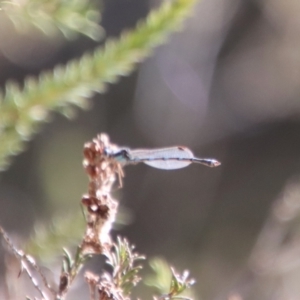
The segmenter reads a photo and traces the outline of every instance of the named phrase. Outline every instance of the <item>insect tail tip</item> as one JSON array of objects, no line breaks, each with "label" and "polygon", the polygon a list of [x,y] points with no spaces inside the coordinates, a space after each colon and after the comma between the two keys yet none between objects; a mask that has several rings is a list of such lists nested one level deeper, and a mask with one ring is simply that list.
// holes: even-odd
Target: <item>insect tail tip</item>
[{"label": "insect tail tip", "polygon": [[212,160],[211,163],[210,167],[211,166],[212,167],[216,167],[222,165],[220,164],[222,163],[217,160]]}]

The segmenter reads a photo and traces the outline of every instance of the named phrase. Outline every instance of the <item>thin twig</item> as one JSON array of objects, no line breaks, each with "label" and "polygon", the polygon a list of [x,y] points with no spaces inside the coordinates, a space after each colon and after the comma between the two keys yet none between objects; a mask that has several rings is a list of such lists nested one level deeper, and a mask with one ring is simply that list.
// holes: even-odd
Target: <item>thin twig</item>
[{"label": "thin twig", "polygon": [[24,270],[27,274],[32,283],[36,289],[44,299],[48,299],[48,297],[40,287],[39,287],[37,279],[33,276],[29,267],[29,265],[34,268],[41,278],[43,283],[47,289],[51,292],[52,296],[56,294],[56,291],[48,284],[47,280],[34,260],[31,256],[25,254],[22,250],[18,250],[14,245],[2,227],[0,225],[0,232],[2,235],[6,243],[18,260],[20,260],[21,266],[21,272]]}]

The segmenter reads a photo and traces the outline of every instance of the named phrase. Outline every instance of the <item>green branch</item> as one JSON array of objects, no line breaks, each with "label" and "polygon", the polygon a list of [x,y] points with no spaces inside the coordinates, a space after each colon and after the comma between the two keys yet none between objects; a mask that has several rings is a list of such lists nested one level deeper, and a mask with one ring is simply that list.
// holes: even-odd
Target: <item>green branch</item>
[{"label": "green branch", "polygon": [[179,29],[182,22],[196,0],[177,0],[166,2],[157,10],[150,13],[145,22],[139,23],[134,31],[123,33],[118,40],[108,40],[102,48],[98,49],[92,54],[86,54],[80,59],[71,61],[64,66],[56,66],[53,71],[44,72],[37,78],[26,78],[22,90],[17,84],[6,84],[4,96],[0,97],[0,168],[4,169],[8,164],[7,156],[18,154],[24,146],[24,142],[32,138],[34,133],[39,129],[39,124],[46,121],[50,111],[63,111],[75,105],[81,107],[85,105],[84,99],[90,97],[95,92],[103,93],[108,84],[116,82],[120,76],[127,76],[134,70],[135,66],[149,55],[151,50],[165,40],[167,34],[174,30]]}]

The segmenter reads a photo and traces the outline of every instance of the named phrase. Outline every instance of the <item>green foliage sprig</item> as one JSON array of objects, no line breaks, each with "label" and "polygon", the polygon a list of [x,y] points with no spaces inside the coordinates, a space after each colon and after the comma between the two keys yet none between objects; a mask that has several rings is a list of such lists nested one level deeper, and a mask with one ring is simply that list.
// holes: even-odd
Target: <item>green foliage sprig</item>
[{"label": "green foliage sprig", "polygon": [[134,252],[134,247],[130,245],[127,240],[122,238],[118,237],[117,241],[114,245],[114,251],[107,252],[107,263],[112,266],[113,270],[112,278],[113,278],[115,286],[121,289],[124,295],[126,296],[130,295],[132,289],[141,279],[138,274],[142,267],[135,264],[138,262],[145,259],[145,257]]},{"label": "green foliage sprig", "polygon": [[155,297],[156,300],[165,300],[165,299],[169,300],[174,299],[188,300],[192,299],[186,296],[182,296],[181,294],[191,287],[195,283],[195,279],[189,278],[189,272],[185,271],[181,274],[176,272],[174,268],[170,268],[167,262],[163,259],[158,257],[153,259],[149,262],[152,269],[153,269],[154,273],[153,275],[146,278],[145,283],[149,286],[153,287],[161,294],[159,297]]},{"label": "green foliage sprig", "polygon": [[103,28],[97,24],[100,22],[100,14],[96,5],[95,1],[87,0],[58,0],[52,1],[36,0],[12,1],[0,1],[1,9],[10,19],[18,30],[22,31],[30,29],[30,26],[34,26],[41,30],[46,34],[51,35],[56,34],[58,30],[62,32],[66,38],[74,39],[79,32],[95,40],[99,40],[103,35]]},{"label": "green foliage sprig", "polygon": [[8,156],[18,154],[24,147],[24,142],[32,138],[34,133],[39,129],[39,125],[48,120],[49,112],[54,111],[59,111],[66,114],[72,106],[85,107],[87,103],[83,100],[92,96],[94,92],[104,93],[108,83],[115,83],[122,76],[129,75],[134,69],[137,63],[146,58],[154,47],[162,43],[165,39],[167,34],[174,30],[179,28],[184,18],[190,10],[195,0],[177,0],[165,2],[158,10],[151,12],[145,21],[139,23],[134,31],[123,33],[118,40],[108,40],[103,47],[98,49],[92,54],[85,54],[82,58],[74,60],[63,66],[56,66],[53,71],[44,72],[37,78],[26,78],[22,89],[15,83],[8,83],[5,87],[5,92],[0,98],[0,168],[3,169],[8,166]]}]

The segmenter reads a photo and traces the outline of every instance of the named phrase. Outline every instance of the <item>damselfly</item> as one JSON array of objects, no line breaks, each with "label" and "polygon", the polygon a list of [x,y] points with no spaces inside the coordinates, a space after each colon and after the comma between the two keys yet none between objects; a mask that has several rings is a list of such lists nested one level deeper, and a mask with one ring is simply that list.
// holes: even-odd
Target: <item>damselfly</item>
[{"label": "damselfly", "polygon": [[205,158],[198,158],[194,156],[191,150],[185,147],[181,146],[176,146],[172,147],[153,149],[140,149],[132,150],[128,148],[107,148],[104,150],[105,154],[108,158],[113,159],[123,165],[131,164],[144,163],[152,167],[156,168],[169,170],[183,168],[187,166],[192,163],[198,163],[210,167],[218,167],[221,163],[215,159]]}]

